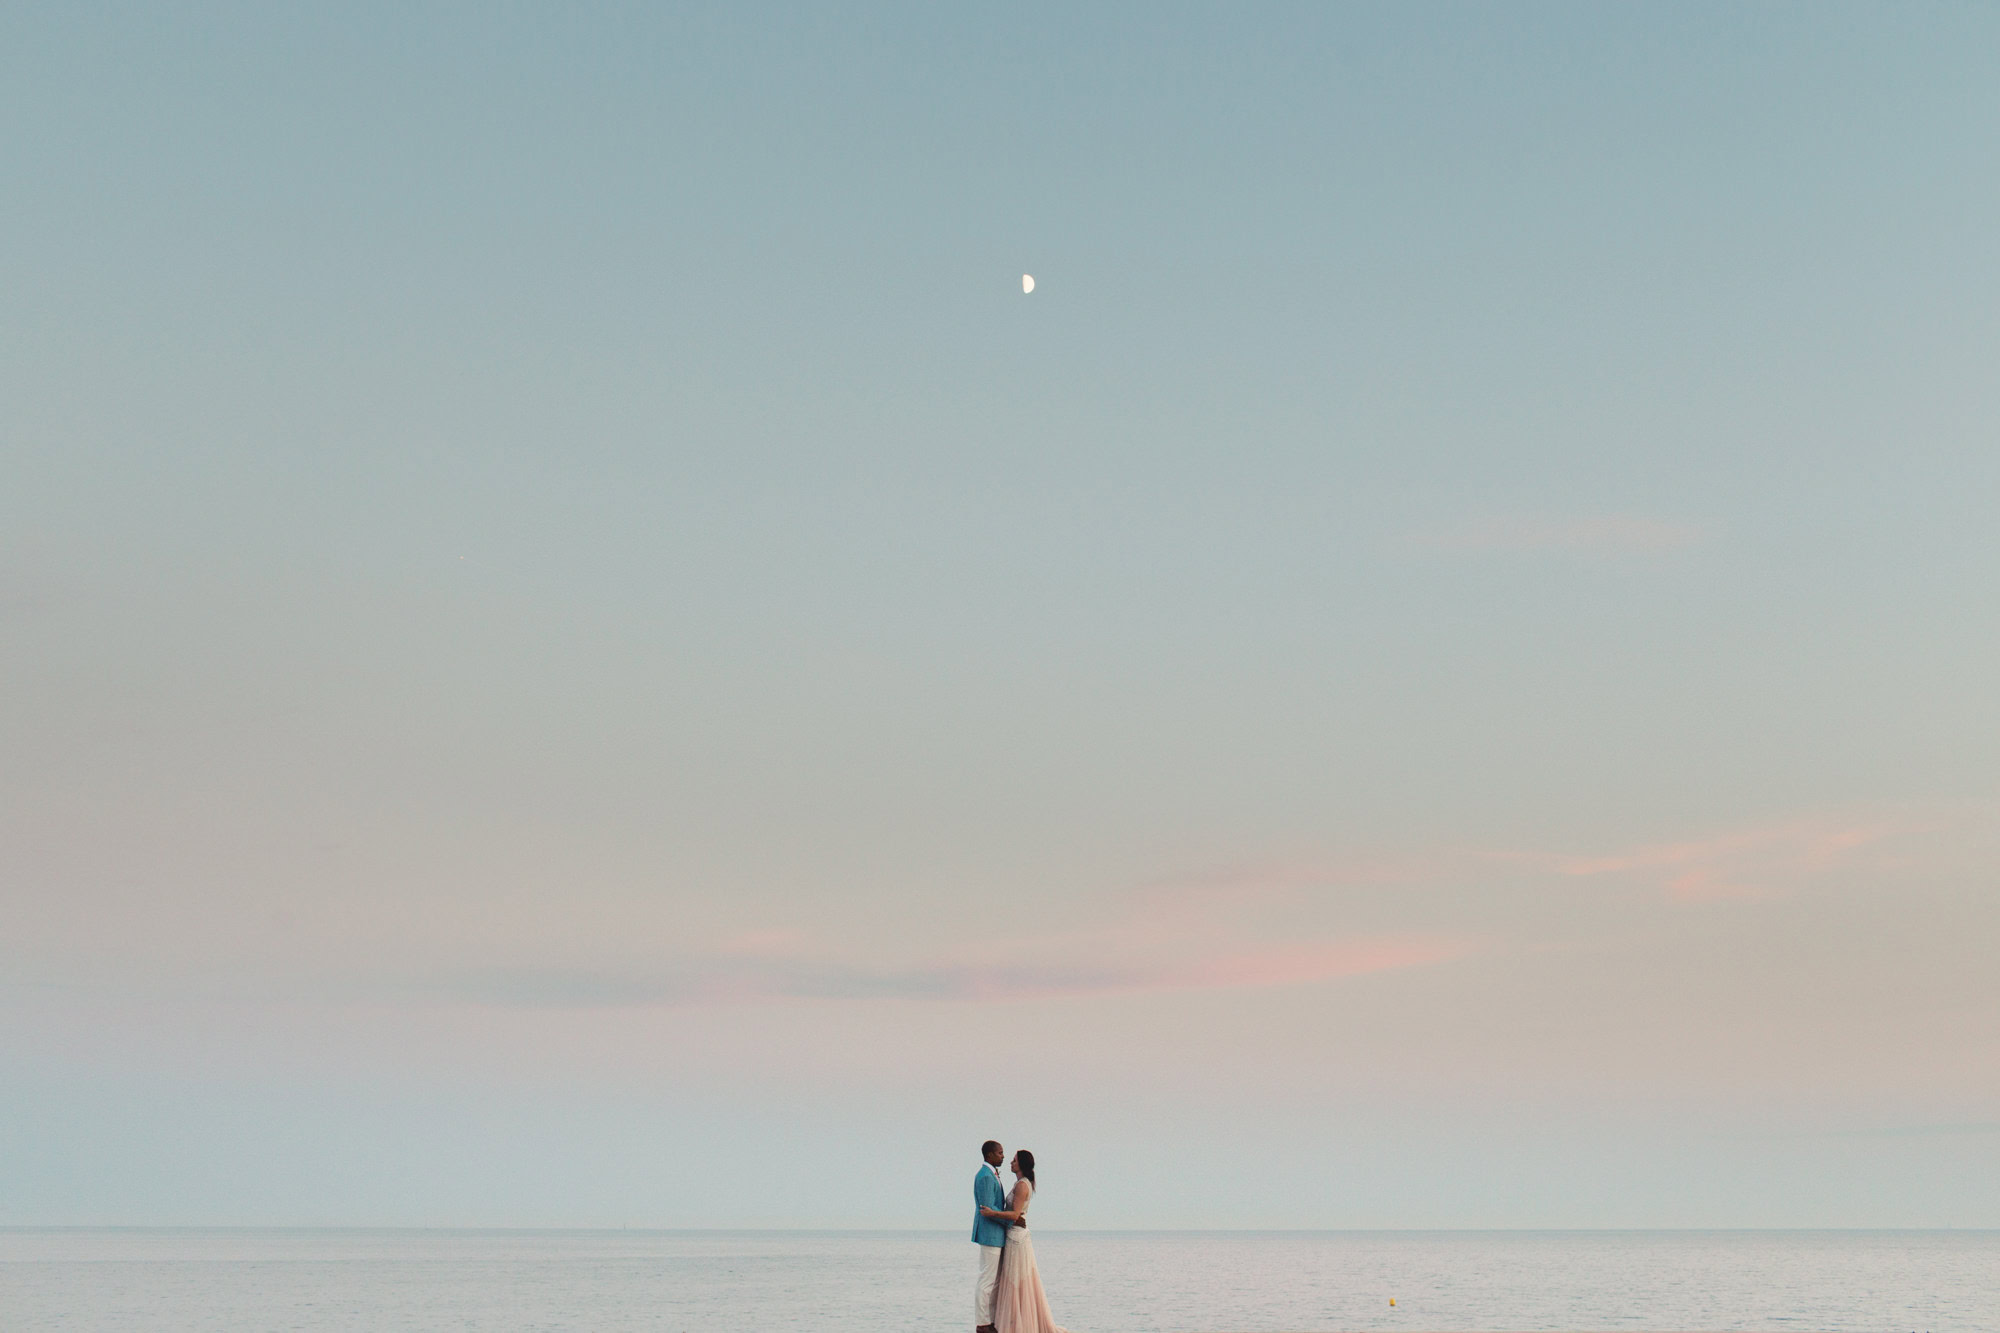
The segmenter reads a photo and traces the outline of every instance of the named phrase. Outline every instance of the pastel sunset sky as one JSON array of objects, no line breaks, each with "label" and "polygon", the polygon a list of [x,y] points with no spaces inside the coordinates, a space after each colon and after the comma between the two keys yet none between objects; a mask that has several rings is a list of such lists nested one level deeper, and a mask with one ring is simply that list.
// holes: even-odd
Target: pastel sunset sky
[{"label": "pastel sunset sky", "polygon": [[1037,1151],[1052,1227],[2000,1225],[2000,173],[2000,10],[1987,6],[90,6],[20,3],[0,14],[0,1223],[961,1227],[981,1139]]}]

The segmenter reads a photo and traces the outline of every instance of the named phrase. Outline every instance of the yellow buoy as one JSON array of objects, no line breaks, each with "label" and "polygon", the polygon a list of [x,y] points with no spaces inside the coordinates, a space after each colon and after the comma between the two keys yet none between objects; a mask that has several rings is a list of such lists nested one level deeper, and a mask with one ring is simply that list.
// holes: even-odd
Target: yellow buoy
[{"label": "yellow buoy", "polygon": [[1389,1304],[1391,1307],[1395,1306],[1396,1302],[1394,1298],[1389,1298]]}]

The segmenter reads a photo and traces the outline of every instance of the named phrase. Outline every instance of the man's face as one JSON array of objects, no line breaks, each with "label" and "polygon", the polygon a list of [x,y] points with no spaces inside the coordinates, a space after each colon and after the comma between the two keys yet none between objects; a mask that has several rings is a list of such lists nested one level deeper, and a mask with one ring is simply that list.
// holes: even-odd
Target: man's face
[{"label": "man's face", "polygon": [[985,1161],[990,1165],[998,1168],[1005,1159],[1004,1150],[997,1146],[985,1152]]}]

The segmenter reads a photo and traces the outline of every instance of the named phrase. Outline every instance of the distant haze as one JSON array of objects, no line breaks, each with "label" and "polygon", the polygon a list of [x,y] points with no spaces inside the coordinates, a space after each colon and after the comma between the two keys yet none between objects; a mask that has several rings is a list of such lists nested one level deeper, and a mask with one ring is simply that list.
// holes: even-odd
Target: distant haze
[{"label": "distant haze", "polygon": [[860,7],[855,10],[17,5],[0,22],[0,1222],[965,1227],[981,1139],[1037,1151],[1049,1227],[2000,1226],[2000,248],[2000,10],[1975,6]]}]

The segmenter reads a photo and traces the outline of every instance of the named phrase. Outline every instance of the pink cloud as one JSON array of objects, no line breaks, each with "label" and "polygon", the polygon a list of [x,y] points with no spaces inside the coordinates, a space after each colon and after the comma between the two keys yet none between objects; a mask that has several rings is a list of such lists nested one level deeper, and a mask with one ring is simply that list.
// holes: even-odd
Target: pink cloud
[{"label": "pink cloud", "polygon": [[1470,940],[1417,934],[1335,934],[1301,929],[1291,917],[1302,903],[1302,886],[1328,882],[1324,872],[1219,876],[1187,884],[1154,885],[1116,901],[1118,914],[1096,927],[1045,931],[1028,938],[987,938],[977,948],[873,956],[792,931],[746,933],[650,966],[488,969],[441,988],[482,1003],[552,1007],[675,1005],[826,999],[899,999],[917,1001],[1011,1001],[1144,992],[1225,990],[1312,984],[1451,961],[1474,950]]},{"label": "pink cloud", "polygon": [[1281,864],[1149,886],[1140,893],[1159,910],[1214,914],[1310,902],[1315,890],[1338,887],[1420,887],[1485,879],[1497,863],[1564,878],[1611,876],[1656,883],[1671,899],[1687,903],[1767,896],[1789,891],[1814,876],[1848,868],[1865,855],[1871,864],[1886,864],[1890,843],[1954,826],[1936,812],[1892,811],[1865,815],[1823,813],[1692,838],[1645,843],[1597,855],[1519,851],[1441,850],[1419,856],[1357,858],[1329,864]]},{"label": "pink cloud", "polygon": [[1274,863],[1145,884],[1101,900],[1098,920],[1014,937],[983,936],[976,945],[897,946],[891,934],[864,943],[795,930],[757,931],[622,964],[493,969],[441,982],[431,990],[483,1003],[523,1006],[662,1006],[880,999],[920,1002],[1001,1002],[1157,992],[1219,991],[1325,984],[1371,974],[1448,964],[1496,946],[1494,939],[1439,933],[1329,930],[1324,923],[1339,890],[1395,888],[1399,892],[1495,877],[1525,892],[1534,880],[1606,879],[1638,885],[1685,904],[1781,896],[1823,874],[1851,871],[1858,862],[1887,866],[1885,843],[1946,825],[1903,818],[1814,816],[1698,837],[1644,843],[1598,854],[1445,850],[1420,855]]},{"label": "pink cloud", "polygon": [[1164,973],[1161,984],[1174,988],[1203,988],[1302,984],[1441,963],[1462,957],[1473,951],[1471,942],[1440,937],[1402,936],[1319,942],[1216,957],[1195,962],[1178,973]]},{"label": "pink cloud", "polygon": [[810,959],[789,955],[759,961],[735,957],[685,958],[661,969],[503,969],[465,975],[434,989],[480,1003],[534,1007],[618,1007],[840,999],[895,999],[925,1001],[1021,1001],[1146,992],[1224,990],[1309,984],[1451,961],[1473,951],[1469,941],[1422,937],[1359,937],[1291,946],[1187,953],[1184,957],[1137,960],[1095,959],[1076,953],[1067,958],[991,963],[916,959],[880,967],[831,957]]},{"label": "pink cloud", "polygon": [[1841,865],[1862,849],[1899,835],[1929,831],[1936,825],[1883,822],[1838,823],[1821,820],[1802,820],[1778,825],[1746,829],[1707,838],[1644,845],[1621,852],[1595,857],[1560,856],[1549,859],[1558,874],[1575,877],[1634,876],[1656,880],[1671,899],[1687,903],[1762,897],[1785,891],[1802,879]]}]

